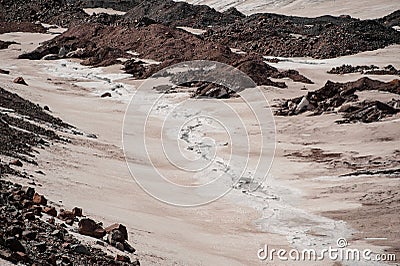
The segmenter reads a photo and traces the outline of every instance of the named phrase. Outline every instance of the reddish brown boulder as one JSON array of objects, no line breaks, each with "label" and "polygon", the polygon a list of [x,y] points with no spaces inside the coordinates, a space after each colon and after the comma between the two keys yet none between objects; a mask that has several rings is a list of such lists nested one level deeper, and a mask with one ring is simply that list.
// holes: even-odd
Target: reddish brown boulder
[{"label": "reddish brown boulder", "polygon": [[32,200],[35,204],[44,205],[46,205],[47,204],[47,200],[44,196],[37,193],[35,193]]},{"label": "reddish brown boulder", "polygon": [[125,262],[131,263],[129,262],[131,262],[129,257],[127,255],[123,255],[117,254],[115,258],[116,261]]},{"label": "reddish brown boulder", "polygon": [[121,224],[116,223],[114,224],[113,224],[105,228],[105,230],[107,233],[111,233],[112,231],[117,230],[121,232],[125,240],[128,240],[128,235],[126,226],[125,226]]},{"label": "reddish brown boulder", "polygon": [[72,220],[76,217],[75,216],[72,211],[64,210],[60,211],[60,212],[58,216],[58,218],[65,221],[66,220]]},{"label": "reddish brown boulder", "polygon": [[17,84],[28,85],[22,77],[17,77],[13,82]]},{"label": "reddish brown boulder", "polygon": [[11,73],[7,70],[0,69],[0,74],[8,74]]},{"label": "reddish brown boulder", "polygon": [[85,218],[79,221],[79,230],[78,232],[83,235],[86,235],[91,236],[97,238],[101,238],[105,236],[106,235],[106,231],[98,224],[93,220],[88,218]]},{"label": "reddish brown boulder", "polygon": [[56,211],[55,207],[45,207],[43,211],[45,213],[51,216],[56,217],[57,215],[57,209]]},{"label": "reddish brown boulder", "polygon": [[13,165],[20,167],[24,166],[23,165],[23,163],[19,160],[14,160],[12,161],[8,164]]},{"label": "reddish brown boulder", "polygon": [[72,212],[75,217],[79,217],[83,216],[83,212],[81,208],[77,207],[74,207],[72,210]]},{"label": "reddish brown boulder", "polygon": [[28,261],[28,256],[23,252],[20,251],[12,253],[11,260],[15,262],[17,262],[21,261],[26,262]]}]

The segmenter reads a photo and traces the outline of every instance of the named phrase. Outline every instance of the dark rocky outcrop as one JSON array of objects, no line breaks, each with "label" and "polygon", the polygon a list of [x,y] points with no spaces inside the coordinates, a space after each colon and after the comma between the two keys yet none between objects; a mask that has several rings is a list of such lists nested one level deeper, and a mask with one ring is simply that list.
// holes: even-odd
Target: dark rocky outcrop
[{"label": "dark rocky outcrop", "polygon": [[325,16],[313,19],[309,18],[293,17],[266,13],[264,14],[255,14],[236,22],[228,25],[209,29],[205,36],[206,40],[212,40],[231,47],[240,49],[247,52],[255,52],[265,55],[287,57],[301,57],[308,56],[316,58],[331,58],[358,53],[364,51],[374,50],[385,47],[391,44],[400,44],[400,33],[390,27],[385,26],[378,20],[360,20],[347,17],[339,17]]},{"label": "dark rocky outcrop", "polygon": [[380,67],[374,65],[366,66],[365,65],[361,66],[355,66],[343,64],[342,66],[332,68],[328,73],[331,74],[340,74],[357,73],[373,75],[400,75],[400,70],[396,69],[394,66],[390,65],[386,66],[383,68],[378,68]]},{"label": "dark rocky outcrop", "polygon": [[140,58],[156,60],[162,63],[149,65],[135,59],[124,62],[126,72],[131,74],[136,78],[147,78],[161,69],[180,62],[195,60],[207,60],[221,62],[235,67],[247,74],[259,85],[267,85],[281,87],[287,87],[283,82],[279,83],[273,82],[267,77],[280,72],[275,68],[267,65],[262,57],[256,54],[250,54],[240,55],[233,52],[227,47],[209,41],[205,41],[198,37],[183,31],[169,28],[159,24],[153,24],[139,28],[128,28],[120,26],[107,26],[99,24],[92,24],[86,23],[77,27],[73,27],[63,34],[45,43],[34,51],[20,56],[20,58],[31,59],[40,59],[49,54],[58,54],[61,48],[68,51],[66,55],[83,59],[82,64],[96,66],[104,66],[117,63],[119,58],[123,57],[128,58],[133,56],[128,52],[136,52]]},{"label": "dark rocky outcrop", "polygon": [[356,81],[345,83],[336,83],[328,81],[323,88],[309,93],[304,96],[288,100],[281,104],[276,112],[277,115],[296,115],[307,111],[311,111],[317,115],[327,111],[335,111],[336,108],[340,107],[337,111],[344,114],[345,120],[338,122],[342,123],[358,121],[369,123],[378,121],[387,116],[400,112],[400,103],[394,100],[387,103],[376,101],[368,101],[358,102],[358,97],[355,93],[358,91],[375,90],[388,92],[396,94],[400,94],[400,80],[394,80],[390,82],[384,82],[367,78],[362,78]]},{"label": "dark rocky outcrop", "polygon": [[2,49],[6,49],[12,44],[17,44],[16,42],[10,41],[1,41],[0,39],[0,50]]},{"label": "dark rocky outcrop", "polygon": [[[89,16],[75,3],[70,2],[72,1],[60,0],[53,1],[47,0],[33,0],[28,2],[21,0],[14,0],[10,1],[0,1],[0,21],[13,23],[20,22],[35,22],[39,21],[43,23],[56,24],[62,26],[68,26],[83,21]],[[14,28],[12,31],[16,31]]]},{"label": "dark rocky outcrop", "polygon": [[[64,227],[62,223],[54,223],[54,220],[43,221],[42,216],[42,206],[36,204],[31,192],[35,193],[33,188],[26,189],[22,186],[5,180],[0,177],[0,201],[1,205],[0,220],[0,258],[16,264],[27,265],[133,265],[140,265],[138,260],[132,260],[127,256],[119,254],[114,256],[110,255],[99,249],[83,243],[71,234]],[[126,247],[131,247],[130,251],[134,252],[134,249],[126,242]],[[44,207],[50,209],[55,207]]]},{"label": "dark rocky outcrop", "polygon": [[0,21],[0,34],[2,34],[10,32],[25,32],[40,33],[44,33],[48,30],[44,27],[40,24],[36,24],[31,22],[16,22],[12,21],[10,22]]},{"label": "dark rocky outcrop", "polygon": [[132,7],[123,17],[123,21],[128,22],[133,21],[139,18],[147,17],[159,23],[166,25],[175,27],[178,26],[187,26],[197,28],[202,28],[204,29],[210,26],[219,26],[231,24],[245,17],[245,16],[234,8],[229,9],[223,13],[219,12],[212,8],[205,5],[194,5],[183,2],[177,2],[170,0],[151,0],[142,2],[138,5]]},{"label": "dark rocky outcrop", "polygon": [[[54,129],[66,129],[71,128],[71,126],[45,112],[41,107],[16,95],[0,87],[0,107],[5,111],[0,113],[0,154],[16,159],[10,161],[8,165],[20,167],[24,166],[24,162],[36,164],[33,151],[35,147],[45,147],[52,141],[62,141]],[[9,173],[26,177],[21,171],[12,168],[0,161],[1,173]]]}]

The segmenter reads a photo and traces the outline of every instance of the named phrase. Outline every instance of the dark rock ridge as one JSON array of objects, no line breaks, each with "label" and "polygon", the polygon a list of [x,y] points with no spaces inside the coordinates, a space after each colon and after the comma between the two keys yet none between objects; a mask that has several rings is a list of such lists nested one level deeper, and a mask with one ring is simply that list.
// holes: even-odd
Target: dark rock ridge
[{"label": "dark rock ridge", "polygon": [[32,52],[19,56],[24,59],[40,59],[50,54],[59,54],[61,49],[67,50],[66,56],[80,58],[84,60],[81,64],[96,66],[104,66],[118,63],[118,57],[132,58],[131,52],[139,53],[138,57],[157,61],[162,63],[149,65],[135,59],[129,60],[124,63],[125,71],[131,74],[136,78],[147,78],[157,71],[166,67],[183,61],[200,60],[208,60],[221,62],[235,67],[247,74],[259,85],[267,85],[281,87],[286,87],[285,83],[277,83],[272,81],[267,77],[280,74],[279,70],[266,64],[260,55],[252,54],[241,55],[233,52],[227,47],[214,42],[206,41],[199,37],[178,29],[172,29],[166,26],[158,24],[152,24],[141,27],[108,26],[100,24],[84,23],[79,26],[73,27],[61,35],[47,42]]},{"label": "dark rock ridge", "polygon": [[390,65],[386,66],[382,69],[377,66],[373,65],[367,66],[353,66],[344,64],[344,65],[337,67],[332,68],[328,73],[331,74],[340,74],[357,73],[375,75],[400,75],[400,70],[396,69],[394,66]]},{"label": "dark rock ridge", "polygon": [[379,22],[384,25],[390,27],[396,26],[400,26],[400,10],[398,10],[382,18],[378,19]]},{"label": "dark rock ridge", "polygon": [[[50,115],[39,106],[18,96],[18,95],[10,92],[0,87],[0,106],[1,110],[0,115],[0,154],[6,156],[17,159],[17,163],[10,162],[9,164],[21,167],[22,162],[26,162],[36,164],[34,156],[34,148],[47,146],[54,141],[63,141],[55,131],[57,129],[68,129],[72,127],[61,120]],[[10,173],[26,177],[26,175],[17,170],[15,170],[4,163],[0,161],[1,173]]]},{"label": "dark rock ridge", "polygon": [[231,24],[245,17],[245,16],[234,8],[229,9],[225,12],[219,12],[205,5],[194,5],[183,2],[177,2],[169,0],[152,0],[148,1],[144,1],[130,9],[122,18],[126,23],[142,17],[147,17],[159,23],[170,26],[185,26],[204,29],[210,26],[222,26]]},{"label": "dark rock ridge", "polygon": [[57,127],[64,127],[68,128],[71,127],[70,125],[44,111],[42,107],[29,101],[24,99],[16,94],[2,88],[0,88],[0,107],[10,109],[22,115],[30,118],[30,119],[44,123],[48,123]]},{"label": "dark rock ridge", "polygon": [[[98,1],[34,0],[27,3],[21,0],[6,1],[2,0],[0,4],[0,21],[15,22],[34,22],[38,21],[65,26],[87,22],[114,25],[135,26],[140,20],[147,19],[170,27],[183,26],[189,26],[209,30],[204,36],[208,41],[212,41],[248,52],[256,52],[263,55],[282,56],[288,57],[299,56],[309,56],[317,58],[331,58],[371,50],[375,50],[393,44],[400,44],[400,33],[393,29],[392,25],[398,23],[399,10],[381,19],[369,20],[360,20],[345,16],[336,17],[326,16],[315,18],[296,17],[264,13],[251,15],[247,17],[235,9],[229,9],[224,12],[219,12],[207,6],[201,5],[193,5],[183,2],[176,2],[171,0],[131,1]],[[123,16],[101,14],[90,16],[83,11],[82,7],[110,7],[128,12]]]},{"label": "dark rock ridge", "polygon": [[12,42],[8,41],[1,41],[0,39],[0,50],[2,49],[6,49],[12,44],[17,44],[16,42],[10,41]]},{"label": "dark rock ridge", "polygon": [[236,22],[228,25],[209,29],[205,35],[206,39],[218,42],[222,44],[248,52],[256,52],[263,55],[287,57],[299,57],[308,56],[316,58],[331,58],[358,53],[364,51],[374,50],[385,47],[391,44],[400,44],[400,33],[377,20],[360,20],[347,17],[338,17],[326,16],[313,19],[296,17],[291,17],[266,13],[264,14],[255,14]]},{"label": "dark rock ridge", "polygon": [[74,23],[78,23],[88,17],[89,17],[78,5],[69,1],[61,0],[34,0],[30,1],[18,0],[14,0],[10,1],[6,0],[2,0],[0,3],[0,21],[9,22],[34,22],[39,21],[44,23],[55,24],[62,26],[68,26]]},{"label": "dark rock ridge", "polygon": [[40,24],[36,24],[31,22],[8,22],[0,21],[0,34],[11,32],[26,32],[41,33],[45,33],[47,29]]},{"label": "dark rock ridge", "polygon": [[336,83],[328,81],[323,88],[309,93],[307,95],[288,100],[281,104],[276,112],[277,115],[296,115],[308,111],[312,111],[316,116],[328,111],[334,111],[338,108],[337,112],[344,113],[344,120],[338,122],[342,123],[358,121],[369,123],[378,121],[387,116],[393,115],[400,112],[400,101],[393,100],[386,103],[378,101],[370,101],[358,102],[358,97],[355,93],[358,91],[375,90],[388,92],[396,94],[400,94],[400,80],[394,80],[390,82],[383,82],[365,77],[353,82],[343,83]]}]

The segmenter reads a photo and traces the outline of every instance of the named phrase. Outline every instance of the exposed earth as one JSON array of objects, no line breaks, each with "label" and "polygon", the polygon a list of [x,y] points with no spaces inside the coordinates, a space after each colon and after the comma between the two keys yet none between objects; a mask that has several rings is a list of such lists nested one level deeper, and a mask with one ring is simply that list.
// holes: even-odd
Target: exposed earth
[{"label": "exposed earth", "polygon": [[[246,265],[260,263],[256,251],[265,244],[284,249],[313,247],[318,250],[335,245],[338,238],[346,238],[352,247],[396,255],[399,263],[400,153],[399,149],[400,89],[400,10],[388,4],[386,13],[362,12],[362,18],[340,15],[332,9],[333,16],[310,12],[309,17],[290,16],[285,1],[280,4],[284,15],[243,11],[260,9],[265,4],[254,6],[252,0],[241,3],[214,3],[218,8],[168,0],[134,1],[100,1],[0,0],[0,264],[44,265]],[[255,160],[251,159],[238,183],[228,185],[232,190],[224,197],[210,204],[194,208],[181,208],[164,204],[151,197],[132,180],[132,171],[126,166],[126,159],[132,160],[139,174],[150,178],[154,164],[176,183],[198,184],[217,173],[237,176],[242,162],[258,156],[265,161],[275,156],[267,177],[254,191],[249,189]],[[155,74],[169,76],[159,71],[178,63],[194,60],[216,61],[237,68],[252,79],[258,87],[235,91],[220,84],[195,80],[177,85],[140,90],[143,81]],[[178,144],[184,159],[201,157],[207,159],[209,146],[202,139],[213,138],[217,155],[210,173],[191,174],[179,172],[170,159],[162,161],[165,150],[156,150],[160,142],[168,147]],[[256,130],[261,122],[254,119],[254,110],[273,116],[274,148],[272,154],[260,154],[261,133]],[[145,154],[139,147],[141,127],[133,123],[145,115],[143,109],[151,105],[156,111],[148,116],[152,126],[146,129],[149,147]],[[238,140],[235,144],[207,119],[203,121],[198,116],[216,117],[227,125],[237,125],[238,118],[248,127],[244,134],[237,128],[227,133]],[[134,149],[128,154],[120,132],[124,122],[131,117]],[[126,118],[127,106],[134,94],[142,97],[134,116]],[[169,112],[182,103],[190,103],[172,116],[171,125],[162,124]],[[239,146],[231,161],[225,162],[234,144]],[[324,265],[348,265],[326,259]],[[171,134],[180,127],[178,142]],[[160,128],[166,126],[166,135],[160,134]],[[146,161],[149,156],[154,156],[151,165]],[[307,12],[294,9],[294,14]]]}]

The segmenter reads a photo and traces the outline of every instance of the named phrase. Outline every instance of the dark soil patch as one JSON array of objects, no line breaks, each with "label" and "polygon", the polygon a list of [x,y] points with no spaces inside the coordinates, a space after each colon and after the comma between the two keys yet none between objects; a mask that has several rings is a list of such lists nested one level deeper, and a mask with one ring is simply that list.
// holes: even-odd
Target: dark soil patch
[{"label": "dark soil patch", "polygon": [[0,34],[11,32],[24,32],[41,33],[45,33],[47,30],[40,24],[36,24],[29,22],[1,22],[0,20]]}]

